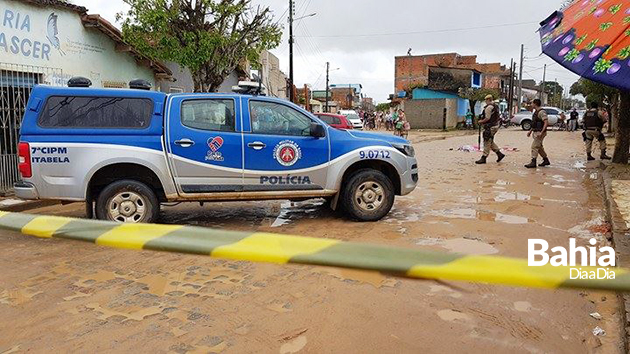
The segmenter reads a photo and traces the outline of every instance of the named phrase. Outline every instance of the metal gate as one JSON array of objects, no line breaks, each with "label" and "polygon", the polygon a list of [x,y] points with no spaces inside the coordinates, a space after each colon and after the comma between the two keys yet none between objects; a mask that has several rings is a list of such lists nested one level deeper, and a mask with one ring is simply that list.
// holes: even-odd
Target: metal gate
[{"label": "metal gate", "polygon": [[5,63],[0,63],[0,196],[12,191],[13,183],[19,180],[17,147],[19,140],[19,131],[29,96],[34,85],[39,84],[59,85],[63,76],[62,69]]}]

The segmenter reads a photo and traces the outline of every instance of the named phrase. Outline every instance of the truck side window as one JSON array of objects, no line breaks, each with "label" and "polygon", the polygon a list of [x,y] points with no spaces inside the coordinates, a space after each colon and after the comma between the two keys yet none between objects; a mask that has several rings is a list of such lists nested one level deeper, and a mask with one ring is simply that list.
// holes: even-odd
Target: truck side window
[{"label": "truck side window", "polygon": [[250,113],[252,132],[259,134],[279,135],[306,136],[310,135],[310,131],[311,119],[294,109],[284,105],[272,102],[254,101],[253,99],[250,103]]},{"label": "truck side window", "polygon": [[183,125],[192,128],[203,130],[233,132],[235,131],[235,124],[234,101],[231,99],[203,99],[199,100],[189,100],[182,102],[181,119]]},{"label": "truck side window", "polygon": [[149,126],[153,112],[153,103],[152,99],[116,97],[89,97],[67,96],[52,96],[47,101],[46,106],[38,120],[40,126],[48,128],[145,128]]}]

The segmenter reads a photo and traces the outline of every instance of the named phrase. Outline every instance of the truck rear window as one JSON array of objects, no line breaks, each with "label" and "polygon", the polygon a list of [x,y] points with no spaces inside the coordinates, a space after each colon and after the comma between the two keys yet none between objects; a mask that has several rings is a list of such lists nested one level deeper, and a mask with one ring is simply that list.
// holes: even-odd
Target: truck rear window
[{"label": "truck rear window", "polygon": [[146,128],[150,125],[153,110],[153,103],[151,99],[138,98],[106,97],[52,96],[48,99],[45,107],[39,118],[38,123],[41,127],[56,128]]}]

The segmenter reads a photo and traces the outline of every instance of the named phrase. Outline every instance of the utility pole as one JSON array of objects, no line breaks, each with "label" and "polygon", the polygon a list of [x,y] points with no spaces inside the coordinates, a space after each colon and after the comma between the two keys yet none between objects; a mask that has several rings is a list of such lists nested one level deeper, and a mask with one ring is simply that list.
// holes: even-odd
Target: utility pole
[{"label": "utility pole", "polygon": [[327,62],[326,65],[326,92],[325,109],[324,113],[329,113],[329,68],[329,62]]},{"label": "utility pole", "polygon": [[294,84],[294,76],[293,53],[293,45],[294,41],[293,34],[293,25],[294,7],[293,0],[289,0],[289,58],[290,64],[289,70],[290,92],[290,101],[294,103],[295,101],[295,97],[293,88]]},{"label": "utility pole", "polygon": [[518,100],[517,102],[518,106],[517,108],[520,112],[522,101],[522,86],[523,74],[524,54],[524,44],[522,44],[521,47],[520,63],[519,72],[519,77],[518,96]]},{"label": "utility pole", "polygon": [[513,95],[514,75],[514,60],[512,57],[510,67],[510,77],[508,85],[509,85],[509,91],[507,96],[508,102],[508,113],[510,117],[513,113]]},{"label": "utility pole", "polygon": [[558,86],[557,79],[555,79],[554,92],[554,99],[555,101],[554,103],[557,107],[559,104],[557,96],[557,90]]},{"label": "utility pole", "polygon": [[541,86],[541,98],[540,96],[541,101],[545,104],[547,104],[545,97],[546,85],[546,69],[547,65],[545,63],[544,67],[543,76],[543,80]]}]

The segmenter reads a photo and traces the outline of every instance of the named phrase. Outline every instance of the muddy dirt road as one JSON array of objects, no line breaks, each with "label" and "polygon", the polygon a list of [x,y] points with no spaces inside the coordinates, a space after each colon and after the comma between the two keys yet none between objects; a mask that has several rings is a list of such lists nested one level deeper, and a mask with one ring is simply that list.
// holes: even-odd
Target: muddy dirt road
[{"label": "muddy dirt road", "polygon": [[[281,266],[224,261],[195,256],[115,250],[70,241],[37,239],[4,232],[0,236],[0,351],[58,352],[131,351],[141,352],[316,353],[340,352],[351,353],[423,353],[444,352],[575,353],[620,351],[621,344],[618,302],[615,294],[565,290],[553,291],[458,283],[444,283],[393,279],[374,273],[305,266]],[[228,203],[164,207],[162,222],[294,234],[474,254],[495,254],[527,258],[527,238],[543,238],[553,245],[568,246],[569,236],[585,242],[592,237],[606,243],[603,203],[600,189],[599,162],[584,164],[580,134],[552,131],[546,144],[553,166],[533,171],[522,168],[529,159],[529,141],[521,130],[500,131],[497,143],[519,148],[498,165],[493,161],[484,167],[473,165],[479,154],[456,151],[460,145],[476,143],[476,135],[415,143],[421,170],[420,185],[412,195],[397,199],[393,212],[380,223],[356,224],[328,210],[321,201],[299,202]],[[83,205],[42,208],[34,212],[83,217]],[[606,336],[596,337],[591,332],[597,325],[607,331]],[[596,320],[588,314],[599,312],[604,319]]]}]

